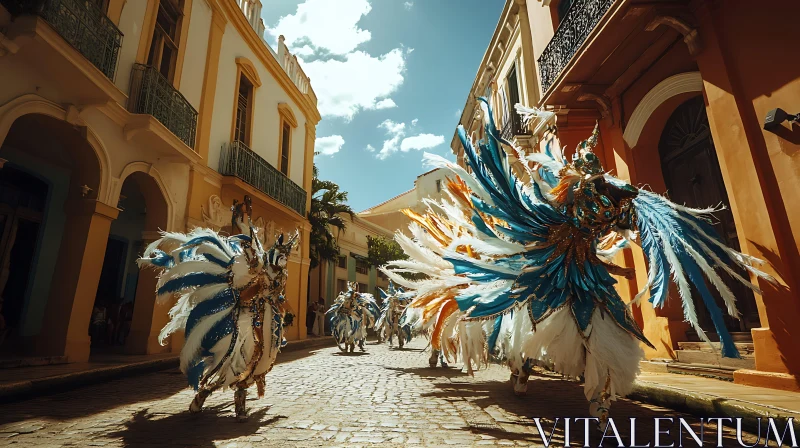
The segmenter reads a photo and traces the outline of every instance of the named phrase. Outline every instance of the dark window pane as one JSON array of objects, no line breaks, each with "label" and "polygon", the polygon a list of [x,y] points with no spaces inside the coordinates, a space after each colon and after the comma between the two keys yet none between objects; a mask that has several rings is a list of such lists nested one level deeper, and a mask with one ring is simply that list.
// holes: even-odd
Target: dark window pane
[{"label": "dark window pane", "polygon": [[288,175],[289,151],[290,150],[289,145],[291,128],[289,124],[284,124],[283,129],[282,141],[281,150],[280,171],[283,173]]}]

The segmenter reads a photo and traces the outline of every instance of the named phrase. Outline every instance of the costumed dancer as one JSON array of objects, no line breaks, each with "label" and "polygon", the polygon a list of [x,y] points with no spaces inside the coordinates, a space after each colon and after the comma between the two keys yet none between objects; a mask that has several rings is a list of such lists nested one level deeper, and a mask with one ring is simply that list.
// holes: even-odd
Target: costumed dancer
[{"label": "costumed dancer", "polygon": [[373,327],[380,313],[378,306],[372,294],[358,292],[358,282],[348,282],[348,290],[340,293],[327,313],[330,314],[331,329],[335,340],[340,350],[352,353],[357,344],[361,351],[365,351],[364,345],[367,335],[367,330]]},{"label": "costumed dancer", "polygon": [[163,232],[163,237],[148,246],[139,262],[139,266],[150,266],[162,270],[157,285],[157,300],[166,301],[179,293],[178,300],[169,312],[170,321],[160,332],[159,341],[162,345],[169,335],[179,330],[185,330],[185,340],[180,357],[180,367],[197,393],[189,408],[192,413],[200,412],[207,397],[216,389],[233,388],[237,421],[244,421],[248,417],[245,402],[247,388],[256,383],[259,397],[264,396],[265,376],[272,368],[277,355],[285,341],[283,336],[284,316],[290,311],[283,295],[287,274],[287,258],[298,240],[297,233],[288,238],[280,235],[272,247],[265,251],[252,223],[252,208],[250,198],[246,195],[242,204],[233,203],[232,229],[242,229],[242,235],[224,236],[212,230],[197,228],[187,234]]},{"label": "costumed dancer", "polygon": [[405,344],[411,341],[412,337],[412,328],[410,324],[400,322],[407,304],[413,299],[413,294],[406,293],[402,288],[395,288],[391,280],[386,291],[378,288],[383,302],[381,309],[381,314],[375,325],[376,332],[379,334],[379,342],[387,338],[390,348],[393,344],[393,338],[397,336],[398,342],[398,346],[402,349]]},{"label": "costumed dancer", "polygon": [[[529,359],[542,360],[564,375],[584,378],[584,392],[590,403],[590,414],[605,422],[612,399],[629,394],[644,354],[638,342],[650,345],[614,287],[616,274],[631,278],[634,270],[613,265],[612,257],[630,242],[639,242],[649,265],[648,280],[634,302],[650,291],[650,300],[656,308],[665,305],[671,277],[677,285],[686,318],[704,340],[709,341],[698,322],[690,284],[695,286],[714,323],[725,358],[739,355],[706,282],[718,289],[730,316],[739,317],[734,296],[721,277],[723,273],[759,292],[759,288],[735,271],[738,267],[770,282],[775,280],[755,267],[762,262],[723,245],[708,222],[714,209],[692,209],[671,202],[662,196],[635,187],[605,172],[593,151],[598,139],[598,129],[577,147],[570,163],[562,154],[556,134],[554,114],[516,106],[529,125],[533,121],[542,152],[527,155],[500,136],[486,99],[480,98],[484,110],[486,139],[479,142],[478,152],[462,127],[457,128],[471,172],[438,156],[424,155],[433,166],[450,169],[457,177],[447,184],[448,200],[428,202],[428,212],[421,216],[409,211],[413,240],[399,234],[395,237],[411,259],[391,262],[387,274],[397,283],[416,290],[417,297],[411,306],[423,309],[424,320],[435,319],[433,340],[451,340],[458,335],[468,359],[481,359],[475,351],[485,341],[492,350],[502,350],[516,378],[515,388],[525,390]],[[522,182],[512,169],[503,145],[516,151],[519,160],[533,162],[533,168],[521,164],[522,174],[531,181]],[[399,273],[423,273],[428,278],[417,282],[404,279]],[[469,329],[465,321],[485,321],[485,328]],[[445,353],[451,344],[442,343]]]}]

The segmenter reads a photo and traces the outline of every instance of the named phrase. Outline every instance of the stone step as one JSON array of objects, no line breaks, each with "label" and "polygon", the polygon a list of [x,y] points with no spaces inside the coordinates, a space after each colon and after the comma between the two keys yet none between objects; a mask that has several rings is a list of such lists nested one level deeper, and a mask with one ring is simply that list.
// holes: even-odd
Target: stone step
[{"label": "stone step", "polygon": [[[709,352],[720,352],[720,343],[718,342],[707,343],[707,342],[686,341],[677,343],[679,350],[685,350]],[[751,342],[734,342],[735,345],[742,356],[754,354],[754,344]]]},{"label": "stone step", "polygon": [[23,367],[41,366],[59,364],[65,364],[69,362],[67,356],[46,356],[44,357],[11,358],[6,359],[0,358],[0,369],[5,369]]},{"label": "stone step", "polygon": [[678,363],[691,364],[698,364],[737,369],[755,369],[755,359],[753,355],[744,355],[739,359],[722,357],[719,353],[691,350],[675,350]]},{"label": "stone step", "polygon": [[719,379],[730,381],[733,381],[733,372],[738,368],[703,364],[688,364],[679,362],[667,363],[667,372],[669,373],[686,374]]}]

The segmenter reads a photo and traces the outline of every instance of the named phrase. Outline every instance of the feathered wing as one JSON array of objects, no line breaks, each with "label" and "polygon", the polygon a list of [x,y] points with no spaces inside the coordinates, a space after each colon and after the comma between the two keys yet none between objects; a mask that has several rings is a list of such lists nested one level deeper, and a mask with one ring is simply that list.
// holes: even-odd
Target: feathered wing
[{"label": "feathered wing", "polygon": [[668,296],[670,275],[677,286],[683,305],[685,318],[705,341],[710,341],[699,324],[694,303],[691,296],[691,284],[695,287],[709,313],[721,343],[723,356],[738,358],[739,354],[725,325],[722,312],[711,293],[706,280],[718,291],[724,302],[729,315],[736,318],[740,316],[733,293],[723,280],[722,273],[744,284],[757,293],[762,291],[734,269],[741,268],[772,283],[776,280],[754,266],[762,262],[755,258],[736,251],[723,244],[710,224],[710,216],[715,209],[694,209],[676,204],[657,194],[640,189],[637,198],[633,200],[642,248],[649,265],[648,282],[637,296],[637,301],[650,289],[650,302],[657,307],[663,306]]},{"label": "feathered wing", "polygon": [[[241,253],[241,241],[248,238],[241,235],[234,237],[222,237],[212,230],[198,228],[187,234],[164,233],[162,238],[149,245],[138,263],[140,267],[149,266],[163,270],[159,278],[156,294],[159,301],[167,300],[175,294],[180,294],[176,303],[169,312],[170,321],[159,334],[159,341],[163,346],[165,338],[176,331],[185,330],[185,340],[180,359],[181,370],[187,375],[191,385],[196,389],[205,372],[217,370],[222,362],[230,353],[236,343],[236,324],[239,296],[229,283],[235,256]],[[170,253],[162,249],[167,247]]]}]

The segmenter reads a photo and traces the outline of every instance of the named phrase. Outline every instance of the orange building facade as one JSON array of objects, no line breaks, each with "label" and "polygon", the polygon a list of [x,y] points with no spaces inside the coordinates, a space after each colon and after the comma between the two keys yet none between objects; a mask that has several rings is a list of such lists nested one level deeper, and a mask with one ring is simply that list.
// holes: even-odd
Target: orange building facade
[{"label": "orange building facade", "polygon": [[[791,114],[800,112],[800,59],[792,41],[800,6],[796,1],[779,1],[758,7],[742,0],[712,1],[560,0],[509,0],[519,6],[522,29],[531,29],[531,49],[536,62],[534,93],[528,92],[532,105],[557,110],[560,135],[567,148],[574,148],[599,121],[604,168],[638,186],[645,186],[678,202],[701,208],[725,203],[729,210],[717,213],[715,226],[725,243],[766,261],[762,269],[779,279],[780,287],[759,282],[764,295],[756,295],[744,288],[734,289],[742,317],[726,322],[745,354],[742,360],[720,360],[713,352],[689,362],[715,364],[730,371],[736,383],[798,391],[800,387],[800,224],[797,199],[800,195],[800,124],[785,122],[765,131],[763,124],[769,111],[780,107]],[[670,307],[655,310],[648,302],[634,308],[634,314],[656,349],[647,349],[648,360],[680,360],[680,352],[696,340],[684,318],[675,291]],[[620,256],[618,263],[637,268],[636,280],[619,279],[618,290],[628,301],[646,282],[646,263],[641,251],[636,245]]]}]

